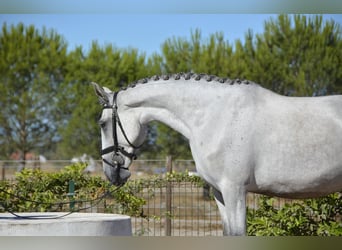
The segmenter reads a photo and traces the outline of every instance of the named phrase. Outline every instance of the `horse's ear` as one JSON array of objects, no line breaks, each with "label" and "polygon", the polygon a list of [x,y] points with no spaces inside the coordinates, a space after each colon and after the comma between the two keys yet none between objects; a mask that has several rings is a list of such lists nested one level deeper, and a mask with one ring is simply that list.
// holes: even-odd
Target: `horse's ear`
[{"label": "horse's ear", "polygon": [[100,104],[104,106],[107,105],[109,105],[109,101],[108,94],[104,89],[104,88],[100,86],[96,83],[95,82],[91,82],[92,86],[93,85],[95,92],[98,97]]}]

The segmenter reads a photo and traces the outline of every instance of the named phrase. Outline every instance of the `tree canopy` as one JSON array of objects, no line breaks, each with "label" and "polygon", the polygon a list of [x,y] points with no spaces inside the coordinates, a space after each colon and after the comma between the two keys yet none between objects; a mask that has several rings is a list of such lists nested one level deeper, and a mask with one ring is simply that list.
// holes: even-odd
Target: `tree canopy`
[{"label": "tree canopy", "polygon": [[44,29],[40,31],[31,26],[26,27],[22,24],[15,26],[8,26],[4,23],[0,37],[0,104],[1,108],[0,119],[0,140],[1,148],[0,153],[2,157],[7,157],[15,151],[19,151],[24,159],[25,154],[31,150],[44,151],[52,147],[57,136],[58,118],[58,111],[56,107],[57,100],[56,95],[59,89],[59,85],[63,81],[65,76],[66,52],[67,45],[63,38],[55,32]]},{"label": "tree canopy", "polygon": [[307,96],[332,94],[340,91],[342,68],[341,59],[341,27],[333,21],[328,22],[324,24],[321,16],[309,17],[302,15],[297,15],[292,18],[286,15],[280,15],[276,21],[272,19],[265,24],[265,30],[263,34],[257,34],[254,44],[252,38],[247,40],[251,45],[244,47],[248,48],[247,53],[248,57],[245,58],[252,67],[248,67],[251,69],[249,77],[255,81],[260,83],[264,86],[284,95]]},{"label": "tree canopy", "polygon": [[[191,72],[213,74],[223,77],[249,79],[280,94],[296,96],[312,96],[342,93],[342,51],[341,26],[332,20],[323,23],[322,16],[288,15],[280,15],[275,19],[265,21],[263,34],[253,34],[253,30],[247,30],[244,40],[229,41],[221,31],[213,34],[204,39],[199,29],[191,32],[189,38],[179,37],[171,37],[161,44],[161,53],[147,57],[137,49],[121,49],[109,44],[102,46],[94,41],[87,53],[81,46],[67,52],[67,44],[63,38],[52,30],[38,30],[33,26],[18,25],[14,26],[3,25],[0,35],[0,104],[2,108],[0,115],[0,158],[7,159],[11,153],[18,151],[22,153],[33,151],[44,154],[56,159],[64,159],[85,153],[99,158],[100,136],[96,120],[101,110],[89,82],[94,81],[115,90],[141,78],[163,73]],[[143,157],[158,158],[171,154],[178,158],[191,158],[187,140],[181,135],[160,123],[152,123],[149,130],[148,142],[141,152]]]},{"label": "tree canopy", "polygon": [[109,45],[102,47],[95,41],[86,55],[80,47],[68,55],[68,65],[66,79],[62,85],[64,90],[61,96],[59,105],[60,109],[67,109],[65,120],[65,126],[60,128],[61,141],[58,145],[57,154],[62,157],[70,158],[76,155],[81,155],[84,153],[97,157],[99,156],[100,142],[100,130],[96,120],[101,112],[100,105],[97,105],[97,99],[89,83],[93,81],[115,90],[127,85],[135,80],[145,77],[149,74],[145,61],[145,55],[140,53],[135,49],[121,50]]}]

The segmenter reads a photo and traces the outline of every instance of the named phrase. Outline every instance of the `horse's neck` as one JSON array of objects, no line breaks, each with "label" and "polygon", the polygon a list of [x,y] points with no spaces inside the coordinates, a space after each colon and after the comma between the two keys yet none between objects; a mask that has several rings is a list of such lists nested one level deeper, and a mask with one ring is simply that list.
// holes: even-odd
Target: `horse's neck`
[{"label": "horse's neck", "polygon": [[[194,129],[198,128],[205,120],[209,120],[213,118],[216,111],[220,116],[223,106],[226,112],[232,102],[233,104],[241,93],[237,90],[238,86],[221,86],[215,83],[211,85],[209,83],[177,82],[173,82],[170,80],[166,83],[150,83],[138,85],[134,88],[130,88],[120,93],[118,101],[130,109],[134,109],[139,115],[141,123],[145,124],[151,121],[156,120],[161,122],[169,126],[182,134],[190,140]],[[218,104],[221,108],[216,108]]]},{"label": "horse's neck", "polygon": [[133,109],[139,116],[140,121],[143,125],[155,120],[159,121],[169,126],[182,134],[190,140],[191,135],[190,130],[192,126],[192,120],[194,117],[189,114],[194,111],[189,109],[194,108],[201,108],[198,104],[198,102],[191,92],[189,92],[188,88],[182,88],[176,87],[177,85],[171,83],[165,84],[157,84],[151,83],[149,84],[139,85],[134,88],[128,89],[120,93],[118,101],[120,103],[124,103],[129,109]]}]

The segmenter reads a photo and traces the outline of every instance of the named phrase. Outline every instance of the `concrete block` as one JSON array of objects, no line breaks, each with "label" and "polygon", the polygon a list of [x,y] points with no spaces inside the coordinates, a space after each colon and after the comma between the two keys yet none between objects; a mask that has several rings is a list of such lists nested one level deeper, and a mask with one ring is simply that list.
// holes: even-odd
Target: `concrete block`
[{"label": "concrete block", "polygon": [[21,216],[30,217],[30,219],[14,217],[12,214],[6,213],[0,214],[0,236],[132,236],[131,218],[128,216],[115,214],[93,213],[73,213],[64,217],[55,219],[56,216],[64,215],[65,213],[49,213],[17,213]]}]

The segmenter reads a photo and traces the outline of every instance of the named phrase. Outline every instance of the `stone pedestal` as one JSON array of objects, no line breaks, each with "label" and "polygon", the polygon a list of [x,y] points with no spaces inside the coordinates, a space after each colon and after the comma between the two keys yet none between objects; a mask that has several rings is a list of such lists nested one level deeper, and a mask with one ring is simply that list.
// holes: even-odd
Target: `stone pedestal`
[{"label": "stone pedestal", "polygon": [[8,213],[0,213],[0,236],[132,236],[131,221],[129,216],[114,214],[92,213],[74,213],[64,217],[55,219],[54,217],[60,216],[67,213],[18,213],[18,215],[30,218],[18,218]]}]

